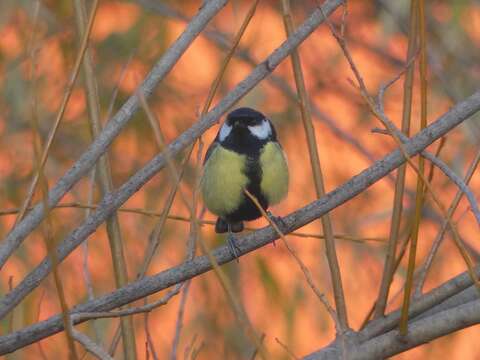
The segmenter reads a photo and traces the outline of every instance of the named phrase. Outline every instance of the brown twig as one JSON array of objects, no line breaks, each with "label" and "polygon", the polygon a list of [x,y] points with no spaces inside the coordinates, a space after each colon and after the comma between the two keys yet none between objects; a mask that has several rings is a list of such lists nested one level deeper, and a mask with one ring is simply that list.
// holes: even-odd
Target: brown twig
[{"label": "brown twig", "polygon": [[[150,351],[154,360],[158,360],[158,356],[156,352],[152,336],[151,335],[149,327],[149,312],[146,312],[144,316],[144,328],[146,336],[146,351],[148,355],[147,358],[149,357]],[[145,298],[145,303],[147,303],[147,298]]]},{"label": "brown twig", "polygon": [[184,360],[188,360],[192,351],[193,347],[194,346],[198,335],[196,334],[194,334],[190,342],[186,345],[184,353]]},{"label": "brown twig", "polygon": [[[90,51],[87,46],[84,55],[83,64],[83,71],[85,83],[88,113],[88,121],[92,138],[93,140],[100,135],[102,129],[98,91],[98,85],[94,73],[92,57]],[[106,221],[106,226],[113,266],[116,287],[119,288],[128,283],[128,276],[125,256],[124,253],[122,235],[118,218],[116,211]],[[131,360],[136,360],[136,352],[135,335],[133,323],[133,319],[127,317],[121,319],[124,358]],[[113,190],[113,184],[108,154],[106,152],[99,160],[97,166],[97,178],[102,195],[105,195]],[[75,0],[74,3],[77,29],[81,39],[88,30],[87,23],[87,11],[85,2],[79,0]]]},{"label": "brown twig", "polygon": [[[309,102],[298,49],[298,47],[292,51],[291,56],[293,71],[294,74],[302,120],[307,140],[311,168],[312,170],[317,198],[322,198],[325,194],[325,189],[317,143],[310,110]],[[328,263],[330,271],[339,325],[338,331],[342,333],[346,331],[349,327],[346,306],[339,265],[336,252],[332,223],[328,213],[321,217],[323,231],[325,238],[325,245]],[[283,15],[287,36],[290,36],[294,31],[294,27],[289,0],[282,0]]]},{"label": "brown twig", "polygon": [[[419,228],[422,216],[422,212],[424,200],[425,188],[423,179],[424,169],[424,157],[419,157],[418,170],[419,175],[417,179],[415,209],[415,218],[414,225],[411,237],[407,271],[401,317],[399,328],[401,335],[405,336],[408,331],[408,312],[410,304],[410,299],[413,286],[413,280],[415,268],[416,256]],[[427,125],[427,91],[426,68],[426,44],[425,5],[424,0],[419,0],[417,4],[418,6],[418,19],[420,47],[420,82],[421,116],[420,129],[423,130]]]},{"label": "brown twig", "polygon": [[[250,355],[250,360],[254,360],[255,359],[257,355],[259,350],[257,346],[252,353],[251,357]],[[260,341],[263,345],[264,340],[266,336],[266,335],[264,332],[260,337]]]},{"label": "brown twig", "polygon": [[38,169],[34,176],[21,210],[16,219],[14,226],[23,218],[26,210],[30,204],[39,180],[39,173],[42,171],[48,156],[49,151],[55,137],[58,128],[63,117],[71,95],[77,78],[78,76],[83,57],[87,48],[89,36],[93,25],[98,4],[98,0],[94,0],[92,5],[87,27],[82,39],[81,45],[78,54],[76,58],[74,67],[66,88],[62,101],[53,126],[50,131],[42,154],[40,160]]},{"label": "brown twig", "polygon": [[[61,310],[63,322],[66,330],[65,333],[70,360],[77,360],[78,357],[73,339],[68,305],[66,301],[64,289],[58,269],[59,262],[56,250],[56,244],[53,235],[53,224],[51,214],[48,208],[48,181],[44,174],[42,161],[40,156],[42,145],[38,124],[37,83],[35,73],[36,58],[32,52],[31,57],[30,77],[31,79],[32,95],[30,107],[31,113],[30,123],[33,134],[33,143],[34,165],[36,172],[36,178],[40,184],[41,192],[41,200],[46,211],[46,220],[42,230],[43,239],[46,247],[48,256],[51,259],[54,282]],[[20,216],[22,216],[29,204],[31,197],[24,203],[16,220],[21,220]],[[36,29],[34,28],[32,34],[32,42],[34,42],[35,36],[34,34]],[[35,20],[35,24],[38,14],[38,8],[37,6]]]},{"label": "brown twig", "polygon": [[32,103],[32,115],[31,119],[34,136],[33,144],[35,159],[34,163],[38,172],[38,177],[42,195],[42,201],[47,212],[46,220],[42,230],[43,230],[43,237],[49,258],[52,264],[52,271],[56,290],[62,313],[62,317],[65,328],[65,332],[69,354],[69,358],[73,360],[78,360],[78,357],[73,339],[73,335],[69,310],[62,282],[58,268],[59,263],[55,241],[53,235],[53,227],[51,214],[48,210],[48,202],[47,198],[48,194],[48,183],[41,166],[40,153],[41,146],[38,128],[38,124],[36,104],[36,96],[35,94]]},{"label": "brown twig", "polygon": [[[441,229],[436,237],[424,263],[420,270],[416,287],[416,294],[419,295],[427,276],[429,270],[432,264],[434,257],[438,250],[448,226],[454,213],[457,208],[464,193],[460,190],[458,190],[453,201],[448,209],[445,221],[443,223]],[[468,185],[480,162],[480,149],[476,155],[474,159],[468,169],[464,179],[465,183]]]},{"label": "brown twig", "polygon": [[284,349],[289,356],[295,360],[300,360],[300,358],[298,357],[284,344],[276,337],[275,336],[275,341]]},{"label": "brown twig", "polygon": [[[423,184],[427,187],[435,203],[442,212],[446,213],[444,208],[430,183],[412,161],[406,150],[404,145],[400,138],[404,136],[386,116],[383,110],[383,95],[386,89],[399,79],[403,72],[400,73],[380,89],[378,97],[379,101],[375,102],[368,92],[364,82],[351,56],[344,39],[339,36],[327,17],[326,21],[343,52],[352,70],[359,85],[358,89],[375,117],[381,121],[397,144],[406,161],[422,180]],[[455,244],[459,250],[467,266],[468,271],[476,287],[480,290],[480,283],[473,269],[473,263],[469,255],[460,239],[453,223],[449,220],[449,225],[452,230],[454,237]]]},{"label": "brown twig", "polygon": [[[406,168],[406,164],[398,168],[393,202],[393,207],[391,219],[389,239],[387,247],[383,273],[375,308],[374,318],[378,318],[384,315],[391,282],[396,269],[394,268],[395,256],[398,241],[403,205],[403,198],[405,186]],[[403,103],[402,120],[401,131],[407,136],[409,136],[410,130],[410,121],[411,115],[414,72],[414,68],[413,63],[407,68],[404,82]],[[407,61],[408,62],[415,58],[416,48],[416,35],[417,31],[416,12],[415,0],[412,0],[410,10],[410,28],[408,40]]]},{"label": "brown twig", "polygon": [[[165,215],[165,211],[160,212],[137,208],[124,207],[118,209],[119,212],[136,214],[145,216],[162,218],[165,216],[167,220],[172,220],[186,222],[190,222],[190,217],[178,215]],[[335,239],[362,243],[369,242],[386,242],[387,238],[375,237],[356,237],[351,235],[335,233]],[[76,202],[66,202],[57,205],[54,209],[72,208],[89,209],[98,209],[98,204],[87,204]],[[295,231],[290,233],[289,235],[303,238],[313,238],[324,239],[324,234],[308,233]],[[0,217],[3,216],[12,215],[18,213],[19,209],[6,209],[4,210],[0,210]],[[215,221],[207,220],[202,220],[198,222],[200,226],[208,225],[213,226],[215,225]],[[258,228],[247,226],[244,229],[248,231],[253,231],[258,230]],[[180,178],[182,173],[180,172]]]},{"label": "brown twig", "polygon": [[318,298],[326,308],[328,312],[332,318],[335,324],[336,329],[338,333],[342,333],[341,329],[341,325],[335,311],[328,301],[324,294],[318,289],[314,282],[310,272],[306,265],[302,261],[296,252],[290,245],[287,241],[283,233],[278,226],[271,218],[262,207],[259,202],[257,198],[246,189],[244,189],[244,193],[249,197],[259,210],[262,214],[262,215],[269,223],[280,237],[289,252],[295,260],[299,266],[303,273],[310,287]]},{"label": "brown twig", "polygon": [[[95,299],[91,275],[88,264],[89,250],[89,243],[88,238],[82,245],[83,258],[82,261],[82,273],[84,278],[87,291],[87,296],[89,300]],[[95,179],[96,167],[91,170],[90,178],[89,180],[90,184],[87,196],[87,205],[85,213],[85,218],[88,218],[92,209],[95,185]],[[97,322],[93,320],[93,327],[95,334],[95,340],[100,343],[100,333]]]}]

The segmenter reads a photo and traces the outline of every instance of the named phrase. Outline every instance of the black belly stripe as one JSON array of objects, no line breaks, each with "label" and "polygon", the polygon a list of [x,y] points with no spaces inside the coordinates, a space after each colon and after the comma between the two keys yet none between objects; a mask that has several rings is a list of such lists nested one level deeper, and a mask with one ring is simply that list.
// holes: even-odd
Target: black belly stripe
[{"label": "black belly stripe", "polygon": [[[247,165],[245,170],[245,174],[248,179],[247,190],[257,198],[262,207],[266,210],[269,204],[265,196],[262,194],[260,186],[262,178],[262,172],[259,158],[264,145],[270,141],[276,141],[276,134],[272,126],[272,135],[266,139],[260,139],[250,134],[247,128],[241,128],[231,132],[231,134],[220,144],[225,148],[247,156]],[[238,208],[226,216],[225,220],[232,222],[248,221],[256,219],[262,216],[257,207],[247,195],[243,194],[242,201]]]},{"label": "black belly stripe", "polygon": [[[268,202],[265,196],[262,194],[260,186],[262,178],[262,172],[259,160],[259,153],[258,155],[248,156],[247,164],[245,173],[249,181],[247,187],[248,191],[257,198],[263,209],[268,209]],[[256,219],[262,216],[260,211],[252,200],[243,193],[242,201],[239,207],[234,211],[226,216],[226,220],[234,222],[241,221],[248,221]]]}]

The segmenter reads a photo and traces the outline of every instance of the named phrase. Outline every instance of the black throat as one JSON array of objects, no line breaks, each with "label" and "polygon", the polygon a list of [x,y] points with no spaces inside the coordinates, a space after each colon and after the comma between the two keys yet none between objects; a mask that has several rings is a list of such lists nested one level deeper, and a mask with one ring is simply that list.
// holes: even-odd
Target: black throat
[{"label": "black throat", "polygon": [[271,140],[270,138],[260,139],[252,135],[248,129],[249,128],[234,128],[230,134],[220,143],[225,148],[233,151],[240,154],[245,155],[249,157],[258,158],[261,150],[266,143]]}]

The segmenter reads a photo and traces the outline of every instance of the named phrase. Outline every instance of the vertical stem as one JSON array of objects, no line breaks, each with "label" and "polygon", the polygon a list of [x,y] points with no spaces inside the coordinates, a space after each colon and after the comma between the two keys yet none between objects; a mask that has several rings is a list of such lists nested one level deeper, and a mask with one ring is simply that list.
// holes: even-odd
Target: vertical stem
[{"label": "vertical stem", "polygon": [[[459,189],[447,212],[447,218],[442,225],[441,229],[436,238],[422,268],[418,277],[416,288],[417,293],[420,294],[428,272],[431,266],[434,257],[437,252],[449,224],[449,219],[451,219],[458,205],[464,194],[462,190]],[[468,169],[464,179],[464,183],[468,185],[480,162],[480,149],[476,155],[474,159]]]},{"label": "vertical stem", "polygon": [[[419,227],[421,219],[421,215],[423,205],[424,183],[421,176],[424,172],[424,157],[419,157],[419,176],[417,179],[416,197],[415,220],[411,240],[410,249],[406,282],[400,324],[400,333],[405,336],[408,331],[408,312],[413,282],[413,278],[415,267],[415,261]],[[426,36],[424,0],[419,0],[418,5],[418,13],[420,44],[420,83],[421,89],[420,93],[421,97],[421,129],[425,129],[427,122],[427,91],[426,68]]]},{"label": "vertical stem", "polygon": [[[403,207],[403,198],[405,182],[406,168],[406,163],[398,168],[395,186],[394,200],[389,239],[380,288],[378,297],[375,308],[374,319],[384,315],[391,282],[395,271],[395,254],[399,236],[399,232]],[[414,62],[406,72],[404,84],[402,124],[401,128],[402,132],[409,136],[411,114],[412,96],[414,73]],[[408,45],[407,62],[414,56],[416,50],[417,38],[417,0],[411,0],[410,9],[410,24]]]},{"label": "vertical stem", "polygon": [[[291,52],[291,58],[300,106],[302,120],[305,131],[309,152],[309,156],[313,174],[317,198],[321,198],[325,193],[324,183],[314,129],[311,116],[310,107],[299,55],[298,47]],[[325,243],[327,258],[330,270],[337,313],[341,332],[348,330],[348,320],[342,283],[340,270],[336,253],[333,229],[328,212],[321,218],[325,239]],[[283,14],[287,36],[294,32],[294,27],[291,12],[289,0],[282,0]]]},{"label": "vertical stem", "polygon": [[[95,138],[102,132],[102,126],[100,118],[100,108],[98,98],[98,86],[95,77],[92,58],[88,47],[85,52],[83,64],[82,62],[87,98],[87,102],[89,113],[89,123],[93,138]],[[114,270],[116,287],[120,288],[128,283],[128,278],[121,233],[117,213],[115,213],[107,219],[106,223]],[[127,316],[120,319],[122,331],[124,358],[130,360],[136,359],[136,349],[134,329],[132,316]],[[97,167],[99,186],[103,195],[108,193],[113,190],[113,183],[108,158],[108,152],[99,159]],[[85,2],[78,0],[74,0],[77,28],[81,38],[85,32],[86,14]],[[93,10],[97,5],[98,1],[93,4]]]}]

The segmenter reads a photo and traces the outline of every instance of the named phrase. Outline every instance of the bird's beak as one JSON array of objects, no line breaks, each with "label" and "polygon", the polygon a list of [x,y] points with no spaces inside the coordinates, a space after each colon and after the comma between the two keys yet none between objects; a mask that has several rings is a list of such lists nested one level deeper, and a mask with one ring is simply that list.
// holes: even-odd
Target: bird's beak
[{"label": "bird's beak", "polygon": [[236,122],[235,122],[234,126],[237,128],[246,128],[247,124],[246,126],[246,122],[242,121],[238,121]]}]

